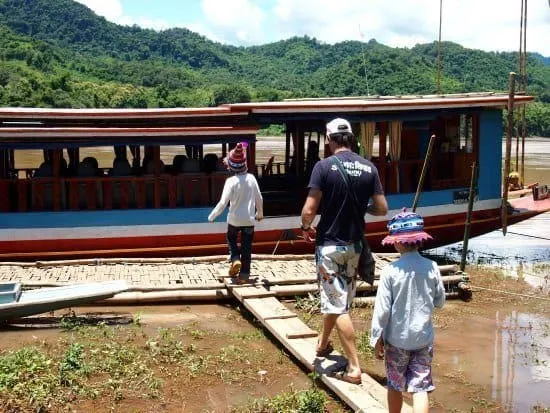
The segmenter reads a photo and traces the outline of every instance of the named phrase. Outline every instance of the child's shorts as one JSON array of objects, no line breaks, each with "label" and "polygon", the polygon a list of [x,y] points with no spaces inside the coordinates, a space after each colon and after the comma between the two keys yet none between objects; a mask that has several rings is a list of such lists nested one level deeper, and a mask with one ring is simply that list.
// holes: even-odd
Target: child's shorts
[{"label": "child's shorts", "polygon": [[318,275],[318,280],[320,288],[321,314],[344,314],[349,313],[356,290],[356,274],[362,245],[358,242],[343,246],[318,246],[316,250],[316,259]]},{"label": "child's shorts", "polygon": [[434,391],[435,387],[432,382],[431,366],[433,355],[433,344],[417,350],[405,350],[394,346],[386,342],[384,346],[385,356],[385,364],[388,388],[402,392],[408,392],[413,393]]}]

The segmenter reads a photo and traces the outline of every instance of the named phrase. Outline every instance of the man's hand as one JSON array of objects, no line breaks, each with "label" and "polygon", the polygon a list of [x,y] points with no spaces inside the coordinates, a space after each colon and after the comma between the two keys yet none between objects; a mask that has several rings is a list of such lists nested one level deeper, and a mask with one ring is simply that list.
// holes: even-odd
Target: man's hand
[{"label": "man's hand", "polygon": [[256,217],[255,217],[258,222],[262,221],[264,217],[263,218],[263,214],[256,213]]},{"label": "man's hand", "polygon": [[382,360],[384,357],[384,346],[383,339],[380,337],[377,341],[375,347],[375,357],[378,359]]},{"label": "man's hand", "polygon": [[316,230],[315,228],[311,226],[306,230],[302,229],[302,233],[303,239],[307,242],[315,242],[316,236]]}]

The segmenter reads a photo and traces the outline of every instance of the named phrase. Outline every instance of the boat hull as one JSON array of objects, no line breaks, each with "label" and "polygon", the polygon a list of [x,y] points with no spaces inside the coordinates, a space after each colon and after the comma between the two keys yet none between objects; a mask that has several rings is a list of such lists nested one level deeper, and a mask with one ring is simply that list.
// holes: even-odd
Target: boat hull
[{"label": "boat hull", "polygon": [[[222,222],[212,223],[197,222],[193,223],[154,225],[120,225],[97,227],[78,227],[52,228],[46,225],[40,228],[16,228],[0,230],[0,260],[25,260],[75,258],[196,256],[226,254],[227,248],[225,237],[226,224]],[[253,249],[254,253],[296,254],[313,252],[313,245],[302,240],[300,236],[298,215],[285,217],[267,218],[256,226]],[[466,211],[454,212],[457,206],[441,206],[424,214],[425,228],[435,239],[424,246],[433,248],[463,240]],[[493,208],[477,210],[473,212],[470,234],[473,237],[501,228],[500,208],[495,208],[493,203]],[[372,250],[376,252],[387,252],[393,250],[380,244],[386,233],[387,217],[368,217],[369,221],[366,225],[366,235]],[[529,205],[509,212],[508,225],[527,219],[545,210],[545,205],[538,208]],[[398,211],[394,210],[387,215],[390,216]]]}]

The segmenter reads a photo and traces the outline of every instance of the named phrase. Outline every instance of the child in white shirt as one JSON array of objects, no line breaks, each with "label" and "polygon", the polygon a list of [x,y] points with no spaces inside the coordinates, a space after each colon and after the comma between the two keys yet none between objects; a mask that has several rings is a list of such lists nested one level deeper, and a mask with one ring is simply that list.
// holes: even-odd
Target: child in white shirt
[{"label": "child in white shirt", "polygon": [[[231,262],[229,273],[230,277],[237,277],[237,283],[242,284],[248,282],[250,275],[251,255],[255,220],[259,221],[263,220],[263,199],[254,175],[247,173],[246,154],[242,144],[238,143],[236,147],[230,151],[227,161],[228,169],[234,174],[225,181],[220,200],[208,217],[209,222],[214,221],[223,211],[229,202],[227,238]],[[241,233],[241,250],[239,251],[237,240],[239,232]]]}]

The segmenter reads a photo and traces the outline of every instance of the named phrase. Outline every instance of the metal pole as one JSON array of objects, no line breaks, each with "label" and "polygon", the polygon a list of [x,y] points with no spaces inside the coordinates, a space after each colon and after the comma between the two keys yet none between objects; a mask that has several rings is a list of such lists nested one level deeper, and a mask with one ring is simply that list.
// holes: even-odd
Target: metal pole
[{"label": "metal pole", "polygon": [[475,162],[473,162],[472,167],[471,183],[470,185],[468,207],[464,233],[462,254],[460,266],[460,270],[464,271],[466,263],[466,259],[468,248],[468,244],[470,235],[471,223],[471,218],[473,207],[474,200],[475,196],[475,190],[477,178],[477,167]]},{"label": "metal pole", "polygon": [[[527,85],[527,55],[526,46],[527,24],[527,0],[524,0],[523,27],[523,86],[522,91],[526,93]],[[525,106],[523,104],[522,109],[522,149],[521,174],[520,176],[522,188],[525,182],[524,171],[525,138],[526,136]]]},{"label": "metal pole", "polygon": [[525,179],[524,175],[525,171],[524,164],[525,166],[525,145],[526,131],[525,110],[525,105],[523,105],[521,109],[522,113],[521,120],[522,118],[522,140],[521,161],[521,166],[520,183],[522,187],[522,189],[525,183]]},{"label": "metal pole", "polygon": [[421,173],[412,207],[412,211],[415,212],[416,210],[420,194],[421,190],[422,191],[425,178],[433,149],[434,143],[437,136],[433,135],[430,138],[429,144]]},{"label": "metal pole", "polygon": [[438,62],[437,83],[437,88],[438,94],[441,94],[441,43],[442,21],[442,1],[444,0],[440,0],[440,10],[439,29],[438,50]]},{"label": "metal pole", "polygon": [[514,72],[510,72],[509,77],[509,91],[507,111],[507,122],[506,145],[505,166],[503,180],[503,192],[501,210],[501,218],[503,235],[506,235],[507,229],[507,210],[508,192],[510,168],[511,145],[513,126],[513,112],[514,104],[515,78],[516,74]]}]

